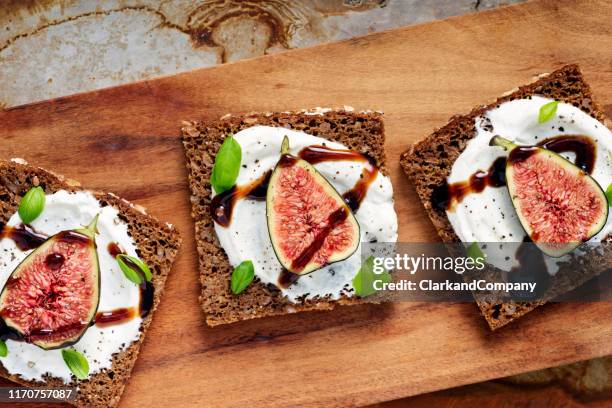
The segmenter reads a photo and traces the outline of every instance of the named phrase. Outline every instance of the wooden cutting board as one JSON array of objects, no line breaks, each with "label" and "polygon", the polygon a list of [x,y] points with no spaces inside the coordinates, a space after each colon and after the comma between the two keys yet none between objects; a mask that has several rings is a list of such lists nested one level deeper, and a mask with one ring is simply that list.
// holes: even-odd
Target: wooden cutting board
[{"label": "wooden cutting board", "polygon": [[414,191],[398,166],[399,153],[456,113],[463,113],[531,79],[534,75],[573,62],[579,63],[600,101],[612,117],[612,3],[605,1],[540,1],[315,47],[10,109],[0,114],[0,158],[19,157],[80,181],[87,187],[112,191],[147,208],[153,214],[176,225],[184,237],[184,245],[121,403],[125,407],[170,405],[191,406],[279,406],[296,405],[327,406],[367,404],[475,382],[612,353],[612,303],[548,305],[496,333],[490,333],[474,304],[404,303],[353,308],[245,322],[212,329],[206,327],[198,303],[199,284],[182,147],[178,139],[181,120],[216,118],[229,112],[288,110],[310,107],[351,105],[358,109],[374,109],[386,112],[387,153],[400,223],[400,241],[430,241],[438,239]]}]

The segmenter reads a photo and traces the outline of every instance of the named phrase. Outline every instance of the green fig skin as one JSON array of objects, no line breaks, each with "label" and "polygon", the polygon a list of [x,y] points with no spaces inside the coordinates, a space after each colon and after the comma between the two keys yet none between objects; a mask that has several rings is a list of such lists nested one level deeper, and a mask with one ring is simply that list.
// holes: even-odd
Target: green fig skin
[{"label": "green fig skin", "polygon": [[[530,238],[544,253],[552,257],[560,257],[567,254],[598,233],[605,226],[608,215],[608,207],[604,191],[598,183],[588,174],[568,160],[556,153],[538,146],[520,146],[500,136],[494,136],[490,142],[490,146],[499,146],[509,152],[505,171],[506,181],[511,200],[523,227]],[[585,236],[566,242],[546,242],[541,237],[547,231],[536,231],[525,215],[518,193],[521,187],[516,184],[514,171],[516,166],[528,160],[537,157],[545,160],[547,166],[555,167],[574,178],[590,193],[593,194],[595,200],[599,203],[602,210],[589,225],[589,230]]]},{"label": "green fig skin", "polygon": [[[37,248],[32,251],[14,270],[0,293],[0,316],[8,328],[18,335],[18,339],[31,343],[43,349],[48,350],[68,347],[78,342],[94,319],[98,309],[100,294],[100,272],[95,237],[97,230],[98,215],[97,214],[87,227],[60,232],[50,237]],[[27,329],[22,325],[24,321],[18,308],[14,306],[17,299],[35,302],[35,300],[27,298],[27,289],[29,284],[43,285],[39,281],[54,280],[50,276],[66,264],[74,265],[72,257],[79,257],[74,260],[77,269],[79,263],[88,265],[88,269],[68,271],[70,275],[54,279],[60,284],[60,292],[48,292],[48,301],[50,305],[37,303],[32,305],[39,310],[52,306],[53,301],[58,300],[66,301],[66,314],[77,313],[69,323],[50,328],[44,327],[43,316],[39,314],[30,317],[38,322],[28,321],[31,325]],[[79,291],[77,299],[64,294],[67,285],[73,285],[74,290]],[[48,279],[36,279],[36,274],[50,274]],[[39,286],[38,291],[44,291],[53,285]],[[66,249],[71,248],[69,259]]]}]

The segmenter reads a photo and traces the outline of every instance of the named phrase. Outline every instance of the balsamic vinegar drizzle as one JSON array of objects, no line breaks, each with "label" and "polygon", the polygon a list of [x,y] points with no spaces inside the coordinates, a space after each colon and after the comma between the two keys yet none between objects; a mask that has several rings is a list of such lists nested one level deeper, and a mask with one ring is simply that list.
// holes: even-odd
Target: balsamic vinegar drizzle
[{"label": "balsamic vinegar drizzle", "polygon": [[278,286],[283,288],[287,288],[297,281],[300,277],[300,275],[289,271],[287,269],[283,268],[279,276],[278,281]]},{"label": "balsamic vinegar drizzle", "polygon": [[48,239],[46,235],[38,233],[30,226],[23,224],[14,227],[1,223],[0,224],[0,239],[7,238],[13,240],[18,248],[22,251],[28,251],[39,247],[42,243]]},{"label": "balsamic vinegar drizzle", "polygon": [[367,193],[369,187],[377,177],[378,172],[378,168],[370,164],[363,169],[363,170],[359,180],[356,182],[355,186],[343,194],[342,197],[352,211],[356,213]]},{"label": "balsamic vinegar drizzle", "polygon": [[152,282],[145,281],[145,282],[139,285],[140,293],[140,302],[137,310],[135,307],[124,308],[120,308],[108,311],[97,312],[92,323],[100,327],[105,327],[122,323],[130,320],[138,315],[143,319],[149,314],[153,305],[154,297],[154,287]]},{"label": "balsamic vinegar drizzle", "polygon": [[368,189],[372,182],[376,179],[378,172],[374,159],[364,154],[351,150],[330,148],[326,146],[312,145],[304,148],[299,152],[299,157],[313,165],[319,163],[327,161],[351,161],[362,162],[366,164],[359,179],[353,187],[342,195],[344,200],[353,212],[357,211],[366,195]]},{"label": "balsamic vinegar drizzle", "polygon": [[[133,307],[127,308],[120,308],[110,311],[98,312],[93,320],[97,326],[107,326],[111,324],[117,324],[131,319],[138,314],[141,318],[145,318],[149,313],[153,305],[154,297],[154,287],[152,283],[145,280],[139,285],[140,291],[140,301],[138,311]],[[110,242],[107,247],[109,254],[115,258],[119,255],[125,253],[122,247],[116,242]],[[140,269],[137,264],[131,262],[127,257],[122,260],[131,267],[135,269]],[[144,277],[144,272],[141,271],[140,275]]]},{"label": "balsamic vinegar drizzle", "polygon": [[154,286],[152,282],[146,281],[140,285],[140,298],[139,311],[140,317],[144,319],[150,312],[153,306],[154,300]]},{"label": "balsamic vinegar drizzle", "polygon": [[357,161],[368,162],[372,167],[376,167],[376,163],[373,159],[366,155],[353,150],[341,149],[336,149],[320,145],[312,145],[304,148],[299,152],[298,156],[302,159],[314,165],[315,164],[328,161]]},{"label": "balsamic vinegar drizzle", "polygon": [[112,242],[108,244],[107,249],[107,250],[112,257],[115,258],[119,255],[121,254],[125,254],[125,252],[121,246],[117,243],[116,242]]},{"label": "balsamic vinegar drizzle", "polygon": [[[31,226],[24,224],[20,224],[16,226],[9,226],[0,222],[0,239],[8,238],[14,241],[17,247],[23,252],[30,250],[35,249],[42,245],[50,236],[36,232]],[[90,238],[85,235],[75,231],[69,230],[71,231],[63,231],[58,234],[57,239],[60,240],[70,242],[75,242],[87,245],[91,242]]]},{"label": "balsamic vinegar drizzle", "polygon": [[581,135],[565,135],[548,138],[537,144],[539,146],[557,153],[573,152],[576,157],[574,164],[582,169],[589,174],[592,174],[596,157],[596,147],[593,141],[589,137]]},{"label": "balsamic vinegar drizzle", "polygon": [[81,331],[87,324],[78,322],[63,326],[60,327],[54,330],[46,329],[33,329],[28,335],[23,335],[7,325],[4,320],[0,319],[0,339],[4,340],[8,339],[21,342],[30,342],[42,339],[46,337],[50,337],[55,335]]},{"label": "balsamic vinegar drizzle", "polygon": [[135,316],[135,310],[132,306],[128,308],[121,308],[115,309],[111,311],[101,312],[97,312],[94,319],[95,325],[101,327],[105,327],[116,324],[119,322],[130,320]]},{"label": "balsamic vinegar drizzle", "polygon": [[227,191],[217,195],[212,199],[211,206],[211,216],[215,222],[224,227],[228,227],[231,221],[233,209],[237,201],[242,198],[248,198],[260,201],[265,200],[268,184],[273,171],[268,171],[259,178],[248,184],[243,186],[239,186],[235,185]]},{"label": "balsamic vinegar drizzle", "polygon": [[0,339],[2,340],[6,340],[8,339],[16,341],[25,341],[25,340],[22,335],[15,330],[8,326],[6,324],[3,319],[0,319]]},{"label": "balsamic vinegar drizzle", "polygon": [[313,257],[322,247],[326,239],[333,229],[347,219],[349,213],[346,207],[342,206],[329,215],[327,225],[319,231],[311,243],[301,253],[298,257],[293,260],[291,265],[294,270],[302,270],[310,262]]},{"label": "balsamic vinegar drizzle", "polygon": [[45,265],[50,268],[48,269],[55,270],[59,270],[64,263],[65,259],[63,255],[59,253],[50,253],[45,259]]},{"label": "balsamic vinegar drizzle", "polygon": [[506,185],[505,171],[506,161],[506,157],[498,157],[487,171],[479,170],[470,176],[468,180],[449,184],[446,181],[432,191],[431,199],[432,205],[435,209],[442,211],[452,209],[455,203],[459,203],[469,194],[482,192],[487,186],[496,187],[501,187]]},{"label": "balsamic vinegar drizzle", "polygon": [[77,322],[64,326],[62,326],[56,329],[52,330],[43,328],[33,330],[23,339],[29,341],[42,339],[46,337],[51,337],[55,335],[62,335],[66,333],[77,332],[81,331],[86,324]]},{"label": "balsamic vinegar drizzle", "polygon": [[[441,212],[453,210],[455,204],[459,203],[469,194],[482,192],[486,186],[501,187],[506,185],[505,173],[506,157],[498,157],[487,172],[479,170],[473,174],[465,181],[448,184],[446,180],[440,185],[433,189],[430,200],[433,208]],[[576,154],[575,165],[581,168],[588,173],[592,173],[596,157],[596,147],[591,138],[581,135],[562,135],[544,139],[536,145],[559,154],[570,152]],[[511,152],[508,159],[512,161],[524,160],[536,150],[532,147],[518,147]]]},{"label": "balsamic vinegar drizzle", "polygon": [[67,231],[63,231],[57,234],[57,239],[66,242],[70,242],[83,245],[89,246],[93,246],[94,242],[91,238],[83,234],[72,230]]}]

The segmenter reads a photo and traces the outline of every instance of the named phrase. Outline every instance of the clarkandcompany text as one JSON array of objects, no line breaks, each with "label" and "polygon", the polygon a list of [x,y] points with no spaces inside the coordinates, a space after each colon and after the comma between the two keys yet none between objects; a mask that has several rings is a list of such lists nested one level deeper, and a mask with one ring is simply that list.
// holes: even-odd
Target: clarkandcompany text
[{"label": "clarkandcompany text", "polygon": [[502,291],[506,292],[519,291],[533,293],[536,287],[536,282],[488,282],[484,280],[476,280],[469,282],[453,282],[449,280],[439,282],[431,280],[421,280],[417,282],[403,279],[396,282],[385,282],[381,279],[373,281],[373,286],[376,291],[415,291],[419,290],[424,291]]}]

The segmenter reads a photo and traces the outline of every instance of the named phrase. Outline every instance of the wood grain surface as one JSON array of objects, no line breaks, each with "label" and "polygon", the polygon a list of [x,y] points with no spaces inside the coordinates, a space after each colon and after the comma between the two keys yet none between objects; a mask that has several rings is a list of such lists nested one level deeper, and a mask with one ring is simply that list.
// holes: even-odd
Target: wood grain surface
[{"label": "wood grain surface", "polygon": [[544,408],[610,408],[610,399],[602,398],[585,398],[574,395],[557,385],[524,386],[519,388],[515,386],[505,384],[499,381],[489,381],[421,395],[372,405],[367,408],[427,408],[436,407],[459,408],[490,407],[499,408],[521,408],[525,407]]},{"label": "wood grain surface", "polygon": [[122,407],[177,405],[182,406],[271,406],[306,405],[322,407],[373,403],[595,357],[612,353],[612,303],[548,305],[496,333],[490,332],[474,304],[403,303],[352,308],[244,322],[225,327],[207,328],[198,303],[197,268],[185,168],[178,130],[182,120],[215,118],[229,112],[288,110],[310,107],[351,105],[358,109],[376,109],[386,112],[387,153],[400,223],[401,242],[439,240],[412,188],[399,169],[398,154],[456,113],[463,113],[542,73],[566,63],[578,62],[608,114],[612,117],[612,2],[544,0],[316,47],[11,109],[0,113],[0,158],[18,157],[81,181],[86,187],[111,191],[148,208],[151,214],[177,225],[185,242],[123,398]]}]

